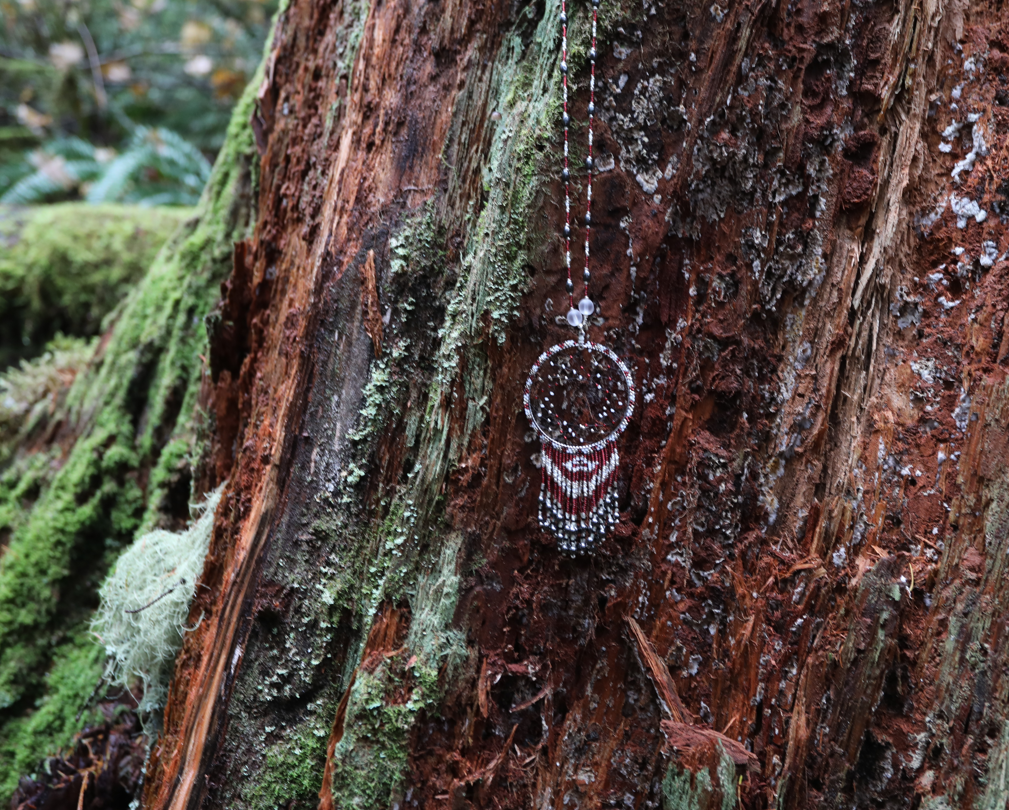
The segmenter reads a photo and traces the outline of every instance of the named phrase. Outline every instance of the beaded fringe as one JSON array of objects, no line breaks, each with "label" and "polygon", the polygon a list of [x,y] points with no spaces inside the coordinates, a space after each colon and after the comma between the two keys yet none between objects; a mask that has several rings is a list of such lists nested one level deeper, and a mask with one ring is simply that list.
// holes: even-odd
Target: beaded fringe
[{"label": "beaded fringe", "polygon": [[617,499],[612,487],[619,461],[619,454],[615,439],[594,450],[582,451],[563,450],[543,442],[542,480],[539,501],[539,521],[541,528],[553,534],[558,540],[560,549],[571,555],[587,552],[603,541],[618,519]]}]

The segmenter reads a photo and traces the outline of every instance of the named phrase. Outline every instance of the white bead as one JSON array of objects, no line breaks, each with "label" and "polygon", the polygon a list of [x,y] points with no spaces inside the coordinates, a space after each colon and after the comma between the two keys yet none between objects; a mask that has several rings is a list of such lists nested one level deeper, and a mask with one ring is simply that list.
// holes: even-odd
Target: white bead
[{"label": "white bead", "polygon": [[584,315],[579,309],[571,308],[567,314],[567,322],[573,327],[581,327],[584,321]]},{"label": "white bead", "polygon": [[582,315],[586,318],[593,314],[595,310],[595,304],[587,297],[585,297],[578,302],[578,309]]}]

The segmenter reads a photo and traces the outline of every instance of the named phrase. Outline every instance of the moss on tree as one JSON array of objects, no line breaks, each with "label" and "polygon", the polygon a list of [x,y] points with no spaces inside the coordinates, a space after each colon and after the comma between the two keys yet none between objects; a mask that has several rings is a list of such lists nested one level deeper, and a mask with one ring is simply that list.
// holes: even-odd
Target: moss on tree
[{"label": "moss on tree", "polygon": [[[557,10],[548,7],[530,46],[517,32],[508,37],[498,56],[487,108],[501,111],[484,174],[485,206],[469,214],[463,230],[470,235],[456,266],[447,266],[442,245],[450,225],[436,200],[405,222],[389,237],[391,287],[398,277],[434,287],[433,279],[453,275],[441,320],[433,323],[409,293],[383,289],[383,300],[395,300],[381,358],[373,358],[354,429],[348,433],[350,452],[313,524],[322,544],[334,549],[333,571],[304,571],[321,584],[319,596],[307,589],[299,609],[305,617],[332,616],[351,613],[354,638],[341,681],[308,707],[297,726],[272,730],[260,771],[244,770],[245,782],[231,804],[258,808],[315,806],[325,760],[325,740],[313,736],[312,728],[326,728],[361,657],[373,617],[383,604],[408,604],[412,623],[403,649],[369,672],[358,672],[347,698],[344,732],[332,759],[332,799],[335,808],[394,806],[404,795],[410,738],[418,719],[435,711],[470,653],[460,633],[451,627],[458,598],[461,536],[444,532],[442,486],[485,416],[489,387],[486,357],[490,343],[502,344],[526,286],[530,251],[539,239],[530,229],[544,173],[544,145],[560,112],[553,33],[557,26]],[[398,488],[379,494],[380,510],[367,507],[363,484],[384,461],[376,455],[384,429],[402,419],[413,469]],[[450,432],[448,412],[461,394],[467,413],[464,429]],[[289,558],[269,576],[298,582],[299,561]],[[239,687],[249,706],[281,698]],[[433,356],[431,374],[419,372],[417,357]],[[303,634],[300,643],[317,647],[328,643]],[[242,723],[241,709],[231,712],[232,722]]]},{"label": "moss on tree", "polygon": [[79,202],[27,208],[0,207],[0,370],[21,358],[38,355],[59,330],[67,335],[88,336],[98,334],[105,316],[120,304],[152,264],[154,257],[174,230],[192,213],[188,208],[140,208],[116,205],[91,206]]},{"label": "moss on tree", "polygon": [[226,141],[199,206],[156,259],[115,316],[108,335],[76,375],[64,399],[33,435],[45,437],[45,425],[60,424],[59,442],[14,449],[0,478],[0,536],[8,543],[0,565],[0,800],[10,795],[21,774],[34,768],[42,757],[69,743],[71,735],[88,717],[75,718],[97,682],[102,653],[85,628],[96,605],[98,588],[112,561],[139,529],[172,524],[188,506],[192,465],[200,451],[196,434],[202,417],[197,404],[206,340],[203,320],[218,298],[220,282],[230,269],[234,241],[244,238],[253,219],[254,151],[248,120],[255,90],[248,90],[236,109]]}]

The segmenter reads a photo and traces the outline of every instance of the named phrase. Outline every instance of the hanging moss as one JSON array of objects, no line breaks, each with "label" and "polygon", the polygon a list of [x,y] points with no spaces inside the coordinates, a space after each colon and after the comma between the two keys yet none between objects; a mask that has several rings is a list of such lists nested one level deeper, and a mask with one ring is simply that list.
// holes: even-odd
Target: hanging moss
[{"label": "hanging moss", "polygon": [[100,588],[101,604],[92,622],[92,630],[105,648],[108,658],[105,676],[110,686],[127,690],[138,678],[144,686],[139,706],[140,712],[149,713],[162,705],[175,656],[182,645],[190,605],[203,569],[213,526],[214,514],[222,492],[219,487],[198,509],[203,513],[185,532],[171,532],[159,529],[141,535],[118,559],[113,570]]},{"label": "hanging moss", "polygon": [[169,235],[192,213],[190,209],[143,208],[115,205],[90,206],[79,202],[26,208],[0,207],[0,328],[0,370],[24,357],[36,356],[59,331],[67,335],[88,336],[97,334],[106,315],[113,310],[146,272]]}]

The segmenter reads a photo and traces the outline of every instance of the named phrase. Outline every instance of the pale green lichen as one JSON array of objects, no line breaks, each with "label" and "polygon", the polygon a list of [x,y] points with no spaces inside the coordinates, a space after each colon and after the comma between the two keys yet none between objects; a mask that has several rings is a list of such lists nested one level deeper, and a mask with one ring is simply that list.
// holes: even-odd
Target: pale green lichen
[{"label": "pale green lichen", "polygon": [[[1009,535],[1005,516],[1009,513],[1009,487],[1004,476],[996,476],[984,482],[977,492],[967,492],[952,502],[951,525],[956,514],[983,513],[985,569],[981,581],[975,585],[954,571],[960,564],[960,555],[979,540],[972,529],[964,536],[947,536],[937,581],[947,583],[936,596],[943,601],[935,610],[948,611],[948,627],[931,641],[940,658],[934,681],[934,702],[925,718],[925,730],[919,737],[914,764],[921,767],[928,747],[953,735],[953,719],[970,712],[972,729],[987,729],[991,736],[984,744],[987,749],[983,776],[978,778],[984,792],[974,798],[974,806],[986,810],[1005,807],[1009,797],[1009,725],[1000,709],[1009,699],[1009,684],[992,674],[1004,666],[1005,655],[993,655],[992,637],[999,635],[996,618],[1001,614],[997,606],[979,611],[976,595],[998,591],[1009,570]],[[975,429],[982,431],[980,440],[982,448],[988,435],[1000,435],[1009,417],[1009,381],[1003,381],[986,392],[983,419]],[[965,772],[944,774],[943,795],[926,798],[921,807],[936,810],[961,806],[970,775]],[[978,680],[989,679],[992,691],[979,716],[968,706],[977,700]]]},{"label": "pale green lichen", "polygon": [[190,606],[209,546],[215,511],[221,496],[220,487],[198,508],[203,514],[184,532],[157,530],[143,534],[121,555],[100,589],[100,604],[90,627],[104,647],[108,660],[104,678],[112,686],[128,690],[138,679],[144,685],[139,701],[139,711],[147,713],[162,705],[175,657],[182,644]]},{"label": "pale green lichen", "polygon": [[712,782],[706,768],[695,774],[676,765],[669,767],[662,786],[663,804],[663,810],[707,810],[709,798],[712,792]]},{"label": "pale green lichen", "polygon": [[334,807],[345,810],[361,807],[391,807],[400,793],[407,766],[409,734],[420,710],[434,711],[445,688],[468,653],[462,635],[450,626],[458,600],[459,578],[456,567],[462,536],[454,532],[445,542],[436,565],[430,574],[421,578],[410,600],[411,622],[404,648],[382,662],[371,672],[359,672],[348,699],[343,736],[335,749],[332,761],[332,791]]},{"label": "pale green lichen", "polygon": [[[354,428],[342,438],[334,425],[314,436],[320,448],[337,446],[332,462],[321,451],[310,475],[317,494],[309,513],[312,539],[288,544],[269,574],[298,594],[297,604],[259,650],[260,662],[283,661],[284,677],[241,676],[231,712],[257,740],[240,786],[220,799],[235,807],[315,807],[322,778],[326,733],[354,672],[343,730],[332,761],[332,795],[337,808],[389,807],[401,797],[408,766],[408,742],[418,718],[436,712],[445,689],[470,656],[461,633],[452,627],[458,596],[461,535],[444,530],[442,484],[485,419],[489,393],[487,340],[501,342],[525,288],[531,252],[543,239],[530,229],[543,175],[544,145],[552,135],[559,108],[555,81],[557,9],[549,7],[532,38],[508,35],[488,76],[492,86],[463,90],[474,98],[456,103],[462,117],[475,104],[503,113],[491,135],[483,182],[487,190],[482,210],[470,210],[466,223],[445,221],[459,212],[443,210],[437,198],[395,230],[389,241],[389,273],[379,273],[379,299],[391,306],[392,320],[385,331],[381,358],[372,360]],[[408,602],[410,622],[404,646],[365,671],[357,670],[376,611]],[[374,455],[382,433],[401,421],[407,437],[402,447],[411,460],[409,470],[379,492],[360,485],[385,461]],[[340,670],[323,686],[313,676],[314,659],[287,664],[299,650],[314,652],[337,636],[349,645]],[[461,229],[466,235],[461,260],[450,265],[445,256],[445,234]],[[446,199],[466,198],[465,178],[450,172]],[[322,569],[299,543],[332,550]],[[288,702],[307,694],[313,698],[292,723]],[[279,720],[258,726],[251,718],[263,712]],[[466,410],[462,425],[449,416],[461,405]],[[311,567],[312,589],[298,583]],[[334,384],[319,394],[327,398],[341,390]],[[345,373],[339,361],[333,361],[334,379]]]},{"label": "pale green lichen", "polygon": [[[492,105],[502,116],[495,128],[482,181],[487,194],[486,204],[469,230],[471,234],[461,264],[460,278],[443,327],[439,355],[440,373],[432,384],[443,391],[457,372],[459,357],[466,343],[481,335],[484,313],[490,316],[492,337],[501,345],[508,325],[517,316],[519,299],[525,288],[530,245],[538,242],[529,231],[544,172],[542,147],[553,135],[553,118],[557,108],[555,76],[557,53],[543,44],[553,42],[556,9],[548,7],[533,40],[538,47],[529,48],[517,33],[504,40],[493,74]],[[516,85],[523,85],[523,92],[514,92]]]},{"label": "pale green lichen", "polygon": [[[406,384],[401,376],[396,373],[396,367],[400,365],[409,352],[409,341],[404,339],[396,342],[390,353],[375,360],[372,365],[370,378],[364,389],[364,401],[355,426],[347,435],[348,440],[357,444],[365,444],[371,440],[394,418],[400,414],[398,404]],[[348,480],[349,485],[356,484],[357,480]]]},{"label": "pale green lichen", "polygon": [[675,762],[669,766],[662,784],[662,792],[663,810],[713,810],[712,800],[717,792],[721,797],[721,810],[734,810],[737,805],[737,788],[736,765],[720,743],[718,746],[719,757],[713,775],[708,767],[693,773]]},{"label": "pale green lichen", "polygon": [[[349,695],[344,734],[333,757],[333,797],[337,808],[391,806],[401,794],[407,765],[407,738],[420,712],[436,711],[441,693],[468,654],[461,634],[452,628],[458,592],[459,534],[438,538],[441,484],[485,417],[488,391],[484,319],[489,318],[491,339],[502,343],[507,323],[514,318],[525,284],[532,235],[529,228],[542,177],[542,144],[549,138],[556,109],[556,89],[550,78],[558,56],[552,47],[557,11],[549,8],[533,39],[533,48],[516,34],[505,41],[492,74],[491,107],[503,113],[492,138],[484,179],[488,201],[467,229],[470,234],[460,265],[459,276],[438,334],[439,345],[423,418],[410,425],[411,440],[415,434],[417,459],[413,470],[391,498],[374,539],[351,553],[367,564],[363,586],[352,600],[337,596],[343,605],[355,601],[358,614],[369,619],[382,602],[408,598],[412,619],[404,650],[369,673],[359,674]],[[391,240],[394,276],[424,274],[425,269],[405,246],[417,240],[413,232],[400,233]],[[463,429],[449,431],[449,413],[457,383],[467,405]],[[401,693],[397,663],[401,657],[411,662],[407,702],[393,702]],[[437,231],[428,214],[409,231],[427,233]],[[397,373],[388,366],[373,362],[373,379]],[[367,396],[362,425],[375,424]],[[394,413],[399,406],[384,396],[384,413]],[[354,658],[360,657],[363,634]],[[524,81],[522,93],[512,91]]]}]

